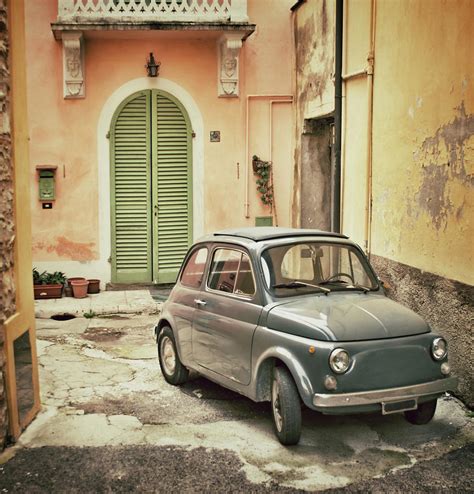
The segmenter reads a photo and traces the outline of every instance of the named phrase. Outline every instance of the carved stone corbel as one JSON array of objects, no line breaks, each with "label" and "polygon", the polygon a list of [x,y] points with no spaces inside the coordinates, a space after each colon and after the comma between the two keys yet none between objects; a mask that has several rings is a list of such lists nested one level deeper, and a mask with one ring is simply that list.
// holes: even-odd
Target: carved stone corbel
[{"label": "carved stone corbel", "polygon": [[62,34],[63,56],[63,94],[65,99],[84,98],[85,96],[84,58],[84,39],[81,32],[67,32]]},{"label": "carved stone corbel", "polygon": [[242,46],[242,35],[238,33],[233,34],[229,33],[222,36],[219,40],[219,52],[218,75],[218,97],[239,97],[239,66],[240,50]]}]

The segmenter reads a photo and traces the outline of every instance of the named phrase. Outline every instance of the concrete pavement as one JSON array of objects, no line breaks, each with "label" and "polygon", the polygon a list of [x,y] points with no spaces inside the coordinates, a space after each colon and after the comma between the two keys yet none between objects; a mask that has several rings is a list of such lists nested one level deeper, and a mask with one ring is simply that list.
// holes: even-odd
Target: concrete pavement
[{"label": "concrete pavement", "polygon": [[155,314],[159,312],[161,306],[161,302],[156,302],[152,297],[149,290],[130,290],[126,291],[103,291],[98,294],[89,294],[86,298],[78,299],[71,297],[64,297],[59,299],[39,300],[35,300],[35,318],[48,319],[56,315],[71,314],[77,317],[99,315],[122,314]]},{"label": "concrete pavement", "polygon": [[[62,492],[50,482],[80,482],[81,473],[64,467],[72,462],[97,473],[97,478],[110,480],[107,489],[90,487],[90,491],[105,492],[135,489],[142,492],[165,491],[180,485],[184,491],[247,491],[266,492],[303,490],[312,491],[370,482],[376,477],[410,470],[425,461],[440,461],[446,454],[469,446],[474,440],[472,419],[458,401],[450,397],[440,400],[434,421],[425,426],[412,426],[400,416],[363,415],[344,417],[327,417],[305,410],[303,414],[303,431],[300,445],[290,448],[282,447],[273,435],[269,404],[258,404],[196,376],[180,388],[171,386],[164,381],[159,368],[152,331],[158,315],[109,312],[99,317],[73,319],[69,321],[37,320],[37,331],[43,411],[21,437],[18,444],[4,453],[0,462],[12,458],[0,468],[0,487],[3,479],[12,479],[16,468],[28,464],[26,459],[44,464],[44,468],[29,466],[30,475],[20,486],[29,492]],[[117,477],[131,479],[137,477],[131,466],[126,467],[120,459],[124,454],[137,469],[143,468],[142,478],[134,484],[121,485]],[[474,481],[465,477],[448,479],[459,487]],[[145,457],[160,462],[160,467],[146,464]],[[127,295],[125,300],[139,300]]]}]

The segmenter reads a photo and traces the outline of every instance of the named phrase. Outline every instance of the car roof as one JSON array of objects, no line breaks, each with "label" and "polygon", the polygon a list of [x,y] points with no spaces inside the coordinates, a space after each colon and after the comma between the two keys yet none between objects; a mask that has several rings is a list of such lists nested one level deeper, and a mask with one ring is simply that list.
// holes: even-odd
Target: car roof
[{"label": "car roof", "polygon": [[250,228],[227,229],[216,232],[210,235],[207,239],[213,238],[217,241],[219,239],[215,237],[236,237],[250,240],[258,242],[275,239],[298,237],[332,237],[348,239],[346,235],[334,232],[330,232],[313,229],[303,229],[276,227],[248,227]]}]

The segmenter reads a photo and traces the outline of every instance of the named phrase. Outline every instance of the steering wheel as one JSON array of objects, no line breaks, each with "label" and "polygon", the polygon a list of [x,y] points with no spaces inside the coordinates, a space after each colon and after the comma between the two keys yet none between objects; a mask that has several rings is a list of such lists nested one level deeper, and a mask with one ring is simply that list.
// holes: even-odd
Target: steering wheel
[{"label": "steering wheel", "polygon": [[325,280],[324,281],[325,283],[335,279],[339,277],[347,277],[353,283],[354,283],[354,279],[353,278],[350,274],[342,272],[337,272],[339,273],[336,273]]}]

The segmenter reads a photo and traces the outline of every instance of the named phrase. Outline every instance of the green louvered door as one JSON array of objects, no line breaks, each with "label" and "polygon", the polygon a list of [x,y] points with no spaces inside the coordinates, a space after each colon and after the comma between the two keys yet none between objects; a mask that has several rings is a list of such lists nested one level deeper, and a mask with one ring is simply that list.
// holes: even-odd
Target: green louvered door
[{"label": "green louvered door", "polygon": [[192,132],[184,109],[181,104],[167,95],[157,91],[152,91],[152,109],[157,118],[153,118],[153,136],[152,147],[155,208],[153,241],[154,251],[154,272],[155,280],[159,283],[167,283],[175,281],[182,261],[192,241],[192,180],[190,162],[190,157]]},{"label": "green louvered door", "polygon": [[167,283],[174,282],[182,260],[192,240],[192,207],[191,130],[188,117],[182,105],[169,94],[154,89],[134,94],[120,105],[113,122],[111,135],[112,155],[112,281],[119,283],[133,283],[148,282]]}]

